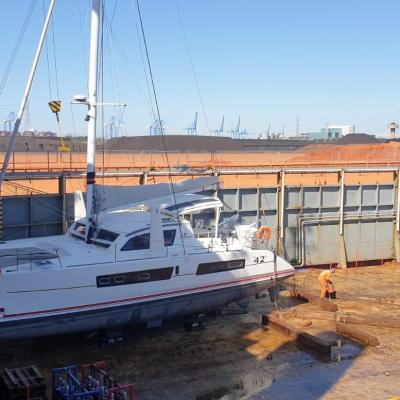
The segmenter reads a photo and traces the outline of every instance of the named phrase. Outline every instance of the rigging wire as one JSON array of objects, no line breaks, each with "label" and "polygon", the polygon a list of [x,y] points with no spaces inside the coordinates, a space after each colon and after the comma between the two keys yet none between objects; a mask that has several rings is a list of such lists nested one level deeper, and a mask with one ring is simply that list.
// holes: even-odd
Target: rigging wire
[{"label": "rigging wire", "polygon": [[118,0],[115,0],[114,6],[110,22],[110,29],[111,27],[112,26],[116,11],[117,6],[118,4]]},{"label": "rigging wire", "polygon": [[56,46],[54,28],[54,15],[53,13],[51,20],[51,31],[52,35],[53,53],[54,69],[55,73],[55,77],[57,96],[58,101],[60,98],[59,89],[58,72],[57,63]]},{"label": "rigging wire", "polygon": [[[52,99],[52,94],[51,77],[50,66],[49,57],[48,44],[47,40],[47,36],[46,34],[45,45],[45,50],[47,69],[48,76],[49,96],[49,101],[53,100]],[[45,7],[44,0],[42,0],[42,4],[43,10],[44,20],[46,17],[46,11]]]},{"label": "rigging wire", "polygon": [[188,41],[183,22],[183,19],[179,7],[177,0],[174,0],[180,25],[182,32],[188,57],[191,67],[193,74],[197,92],[201,106],[203,114],[207,127],[209,134],[212,134],[208,120],[206,111],[203,99],[201,92],[197,74],[194,64],[189,45]]},{"label": "rigging wire", "polygon": [[[39,197],[35,197],[35,206],[40,209],[48,212],[51,208],[55,214],[59,217],[63,217],[63,213],[60,207],[54,206],[43,200]],[[41,191],[40,190],[10,181],[4,181],[5,184],[15,188],[15,189],[26,190],[28,194],[29,192],[39,194],[49,194],[49,193]],[[23,200],[30,204],[32,202],[26,197],[30,195],[29,194],[21,196]],[[49,217],[47,216],[35,221],[36,224],[46,220]],[[65,208],[65,212],[67,213],[73,209],[74,205]]]},{"label": "rigging wire", "polygon": [[[110,74],[111,80],[111,86],[113,101],[115,105],[117,97],[117,103],[121,103],[120,98],[120,93],[118,81],[117,77],[118,77],[116,58],[113,46],[111,34],[111,29],[115,14],[118,0],[116,0],[113,11],[111,19],[109,24],[107,24],[107,15],[105,15],[105,25],[107,32],[105,48],[108,53],[109,65]],[[118,114],[118,125],[120,126],[123,120],[123,115],[125,111],[125,105],[121,111],[121,107],[117,107],[114,105],[113,110]],[[107,136],[107,129],[106,134]]]},{"label": "rigging wire", "polygon": [[154,106],[150,90],[150,86],[149,82],[148,73],[146,68],[142,45],[140,38],[139,29],[138,25],[136,20],[135,27],[136,25],[136,31],[138,39],[141,56],[142,64],[145,77],[146,83],[147,92],[151,107],[152,112],[155,118]]},{"label": "rigging wire", "polygon": [[182,244],[184,254],[186,254],[185,244],[183,238],[181,222],[178,212],[177,206],[176,195],[172,179],[171,173],[171,169],[168,156],[167,149],[164,132],[163,124],[161,123],[161,119],[158,101],[150,60],[147,44],[141,13],[139,2],[139,0],[136,0],[137,9],[140,23],[144,46],[148,67],[151,82],[153,91],[154,99],[158,120],[160,122],[159,127],[160,130],[165,157],[167,164],[168,172],[169,172],[168,176],[173,197],[175,208],[177,213],[177,217],[178,223]]},{"label": "rigging wire", "polygon": [[[117,68],[115,59],[116,59],[115,55],[111,57],[111,50],[113,50],[112,35],[112,27],[118,3],[118,0],[115,1],[110,21],[108,21],[104,7],[103,9],[101,46],[101,69],[102,73],[101,77],[102,91],[102,99],[104,99],[104,60],[107,52],[109,56],[109,65],[111,81],[111,86],[113,102],[115,105],[116,101],[116,96],[115,92],[117,92],[118,103],[120,103],[120,94],[117,76],[118,76]],[[103,184],[104,180],[105,167],[107,130],[104,115],[104,107],[102,110],[102,117],[103,121],[102,123],[103,153]],[[118,124],[120,127],[125,110],[125,106],[121,107],[116,107],[114,104],[113,109],[118,115]],[[108,159],[109,162],[111,154],[110,152]],[[114,86],[114,78],[115,80],[116,89]]]},{"label": "rigging wire", "polygon": [[7,185],[20,189],[25,190],[28,192],[39,194],[48,194],[47,192],[39,190],[29,186],[20,184],[13,181],[4,181],[4,184]]},{"label": "rigging wire", "polygon": [[[128,73],[137,89],[139,94],[142,98],[145,105],[147,106],[149,114],[151,118],[155,115],[151,101],[147,98],[144,90],[141,85],[139,80],[134,70],[131,66],[129,60],[120,43],[118,39],[114,34],[111,23],[107,24],[108,20],[107,19],[107,15],[105,15],[105,25],[108,31],[108,36],[107,38],[109,42],[111,48],[115,56],[116,52],[115,49],[118,50],[119,54],[127,69]],[[116,58],[114,55],[114,63]],[[113,14],[114,16],[115,12],[114,10]]]},{"label": "rigging wire", "polygon": [[[101,19],[102,17],[101,29],[100,52],[100,74],[101,96],[101,103],[104,103],[104,31],[105,9],[105,5],[102,1],[102,12]],[[105,144],[104,113],[104,105],[101,105],[101,120],[102,146],[102,182],[104,186],[105,172],[105,148],[106,144]],[[114,13],[116,7],[117,1],[115,2]]]},{"label": "rigging wire", "polygon": [[156,113],[153,110],[153,108],[142,87],[138,79],[134,70],[131,66],[129,60],[120,43],[117,37],[116,37],[111,30],[111,35],[116,48],[118,51],[122,60],[124,63],[131,78],[144,102],[147,106],[150,117],[153,118]]},{"label": "rigging wire", "polygon": [[153,119],[154,121],[155,117],[154,107],[150,90],[150,86],[147,68],[146,67],[144,55],[143,50],[142,42],[140,37],[139,28],[137,21],[135,18],[134,1],[135,0],[131,0],[131,7],[132,15],[135,20],[135,23],[137,37],[139,45],[139,48],[141,56],[142,65],[145,77],[148,97],[150,101],[152,113],[153,113]]},{"label": "rigging wire", "polygon": [[38,0],[32,0],[31,4],[28,10],[26,15],[16,43],[11,54],[9,61],[7,65],[3,76],[0,83],[0,95],[2,94],[10,72],[24,37],[35,7]]}]

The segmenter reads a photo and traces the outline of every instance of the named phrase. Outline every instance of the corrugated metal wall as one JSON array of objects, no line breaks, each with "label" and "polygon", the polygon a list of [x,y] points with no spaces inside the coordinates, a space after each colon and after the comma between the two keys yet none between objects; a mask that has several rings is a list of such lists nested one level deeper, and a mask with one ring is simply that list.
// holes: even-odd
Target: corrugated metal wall
[{"label": "corrugated metal wall", "polygon": [[[236,215],[243,224],[256,222],[260,225],[266,225],[272,228],[272,235],[267,247],[276,248],[290,261],[306,265],[327,264],[340,261],[341,241],[340,233],[341,189],[340,185],[332,186],[302,186],[270,187],[227,189],[221,189],[219,195],[224,205],[222,219]],[[394,209],[396,188],[394,184],[374,185],[353,185],[344,187],[343,204],[343,235],[348,261],[361,261],[394,258]],[[62,210],[63,199],[62,195],[43,195],[6,197],[2,198],[3,215],[2,240],[60,234],[63,230],[63,220],[70,224],[73,220],[73,195],[67,194],[65,198],[65,215]],[[201,223],[206,223],[212,217],[210,213],[195,217]],[[282,211],[282,192],[284,199]],[[278,247],[281,239],[282,248]]]},{"label": "corrugated metal wall", "polygon": [[[36,195],[32,196],[24,196],[2,197],[3,216],[2,239],[7,240],[17,239],[31,237],[37,237],[62,234],[63,230],[63,213],[62,208],[63,199],[62,195]],[[65,210],[66,214],[66,219],[70,224],[74,218],[74,202],[72,194],[67,194]]]}]

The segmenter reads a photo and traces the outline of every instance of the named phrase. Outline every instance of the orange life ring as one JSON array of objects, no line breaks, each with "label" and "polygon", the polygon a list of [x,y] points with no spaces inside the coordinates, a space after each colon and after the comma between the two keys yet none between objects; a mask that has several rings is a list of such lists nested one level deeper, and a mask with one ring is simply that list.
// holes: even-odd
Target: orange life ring
[{"label": "orange life ring", "polygon": [[267,226],[261,226],[258,231],[257,234],[257,239],[261,241],[264,235],[267,241],[270,239],[271,235],[271,229]]}]

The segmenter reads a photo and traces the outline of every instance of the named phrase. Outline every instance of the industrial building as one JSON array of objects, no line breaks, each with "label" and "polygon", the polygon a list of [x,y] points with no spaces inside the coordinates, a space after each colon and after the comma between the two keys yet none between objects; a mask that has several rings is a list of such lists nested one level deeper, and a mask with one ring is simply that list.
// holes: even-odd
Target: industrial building
[{"label": "industrial building", "polygon": [[340,138],[349,134],[355,134],[355,125],[331,125],[329,124],[324,127],[319,130],[321,131],[309,132],[308,135],[309,140],[320,140],[325,141],[336,140]]}]

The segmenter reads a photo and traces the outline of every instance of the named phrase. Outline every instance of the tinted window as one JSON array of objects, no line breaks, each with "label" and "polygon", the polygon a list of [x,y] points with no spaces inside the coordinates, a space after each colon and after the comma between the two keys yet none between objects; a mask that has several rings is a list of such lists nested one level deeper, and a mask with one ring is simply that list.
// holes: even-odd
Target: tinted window
[{"label": "tinted window", "polygon": [[127,251],[138,250],[149,249],[150,245],[150,233],[146,233],[134,237],[128,240],[128,241],[121,249],[121,251]]},{"label": "tinted window", "polygon": [[[121,251],[128,251],[137,250],[150,249],[150,233],[146,233],[134,237],[129,240],[121,249]],[[163,230],[164,240],[164,246],[166,247],[173,246],[176,234],[176,229],[171,229],[169,230]]]},{"label": "tinted window", "polygon": [[169,230],[165,230],[163,231],[164,239],[164,245],[165,247],[172,246],[174,243],[175,238],[176,234],[176,230],[175,229],[171,229]]},{"label": "tinted window", "polygon": [[93,237],[100,239],[112,242],[113,241],[120,235],[117,233],[103,229],[101,229],[95,233],[95,236]]}]

